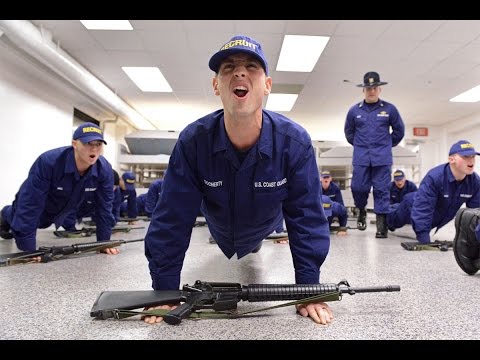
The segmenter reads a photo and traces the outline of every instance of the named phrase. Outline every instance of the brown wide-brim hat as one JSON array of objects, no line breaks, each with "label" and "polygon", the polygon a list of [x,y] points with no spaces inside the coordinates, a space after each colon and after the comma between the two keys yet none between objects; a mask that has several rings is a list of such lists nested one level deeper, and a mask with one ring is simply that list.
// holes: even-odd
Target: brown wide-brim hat
[{"label": "brown wide-brim hat", "polygon": [[364,76],[364,83],[362,84],[358,84],[357,87],[374,87],[388,84],[388,82],[382,82],[380,79],[380,75],[376,72],[367,72]]}]

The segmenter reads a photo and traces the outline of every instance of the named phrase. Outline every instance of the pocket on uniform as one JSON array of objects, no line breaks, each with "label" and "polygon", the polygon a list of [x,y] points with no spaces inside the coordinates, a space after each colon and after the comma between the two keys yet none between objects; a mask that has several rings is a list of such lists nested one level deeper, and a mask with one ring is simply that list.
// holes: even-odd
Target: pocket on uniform
[{"label": "pocket on uniform", "polygon": [[283,189],[272,191],[268,191],[256,192],[254,195],[254,219],[257,223],[266,222],[264,221],[277,216],[279,210],[281,212],[282,202],[288,197],[288,192],[286,188],[281,188]]}]

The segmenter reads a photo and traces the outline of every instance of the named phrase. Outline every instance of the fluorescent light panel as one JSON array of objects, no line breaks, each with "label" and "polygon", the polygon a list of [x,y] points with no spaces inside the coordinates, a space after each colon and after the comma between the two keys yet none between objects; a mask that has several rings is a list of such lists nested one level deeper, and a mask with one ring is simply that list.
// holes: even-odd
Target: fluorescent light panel
[{"label": "fluorescent light panel", "polygon": [[282,111],[286,112],[291,111],[298,97],[298,94],[289,94],[271,93],[268,97],[267,102],[265,108],[272,111]]},{"label": "fluorescent light panel", "polygon": [[87,29],[92,30],[134,30],[128,20],[79,20]]},{"label": "fluorescent light panel", "polygon": [[281,71],[310,72],[312,71],[329,40],[329,37],[323,36],[285,35],[276,70]]},{"label": "fluorescent light panel", "polygon": [[161,72],[159,68],[155,67],[122,67],[122,69],[130,78],[142,91],[147,92],[174,92]]},{"label": "fluorescent light panel", "polygon": [[448,101],[455,102],[476,102],[480,101],[480,85],[477,86],[467,91],[462,93],[451,99]]}]

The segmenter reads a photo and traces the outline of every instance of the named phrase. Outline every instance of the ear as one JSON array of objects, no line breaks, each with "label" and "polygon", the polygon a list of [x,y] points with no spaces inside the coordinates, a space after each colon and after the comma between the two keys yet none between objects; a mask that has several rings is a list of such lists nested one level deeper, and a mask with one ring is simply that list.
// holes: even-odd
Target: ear
[{"label": "ear", "polygon": [[72,140],[72,146],[75,150],[76,148],[76,144],[77,140]]},{"label": "ear", "polygon": [[271,91],[272,87],[272,78],[270,77],[266,77],[265,82],[265,83],[264,95],[269,95]]},{"label": "ear", "polygon": [[214,90],[214,94],[219,97],[220,93],[218,89],[218,81],[216,77],[214,77],[212,81],[212,85]]}]

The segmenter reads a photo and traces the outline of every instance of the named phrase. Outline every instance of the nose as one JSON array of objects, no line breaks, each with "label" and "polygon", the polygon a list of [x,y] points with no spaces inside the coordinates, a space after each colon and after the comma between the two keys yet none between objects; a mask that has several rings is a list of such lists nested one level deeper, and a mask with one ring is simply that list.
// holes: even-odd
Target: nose
[{"label": "nose", "polygon": [[235,67],[234,74],[237,77],[244,77],[246,74],[246,67],[243,65],[238,65]]}]

